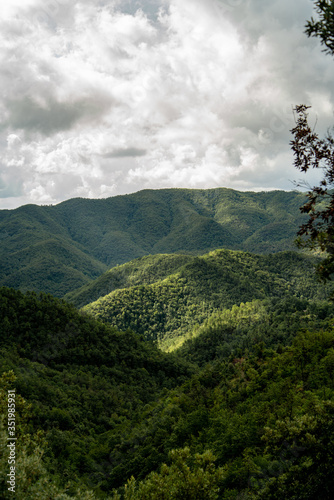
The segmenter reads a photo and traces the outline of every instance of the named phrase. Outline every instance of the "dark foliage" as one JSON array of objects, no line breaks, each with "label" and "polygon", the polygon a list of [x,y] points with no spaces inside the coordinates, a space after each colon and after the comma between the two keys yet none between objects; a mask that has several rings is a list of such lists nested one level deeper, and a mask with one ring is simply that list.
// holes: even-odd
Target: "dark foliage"
[{"label": "dark foliage", "polygon": [[334,4],[332,0],[319,0],[315,2],[315,8],[318,15],[318,19],[311,18],[311,20],[307,22],[305,31],[307,35],[315,37],[320,38],[321,44],[325,46],[324,52],[328,54],[333,55],[334,51]]},{"label": "dark foliage", "polygon": [[301,105],[296,107],[297,119],[296,127],[291,131],[294,135],[294,139],[291,143],[295,159],[294,166],[303,172],[307,172],[311,168],[323,169],[323,178],[319,185],[312,188],[307,194],[307,202],[300,208],[301,212],[308,215],[308,219],[299,229],[298,234],[300,237],[298,241],[299,245],[313,249],[319,249],[327,254],[318,266],[318,271],[321,278],[325,280],[329,279],[334,270],[334,196],[330,188],[334,186],[334,140],[330,134],[324,139],[319,139],[318,135],[312,131],[307,119],[307,106]]},{"label": "dark foliage", "polygon": [[200,254],[221,247],[264,253],[293,249],[293,241],[298,225],[304,220],[298,209],[305,196],[297,192],[244,193],[222,188],[205,190],[172,189],[160,190],[146,190],[134,194],[99,200],[72,199],[55,206],[41,206],[27,205],[14,210],[0,210],[0,256],[1,260],[0,285],[26,290],[44,291],[60,297],[90,282],[109,268],[149,254],[176,253]]},{"label": "dark foliage", "polygon": [[49,295],[30,293],[26,294],[3,287],[0,291],[0,359],[1,371],[13,370],[17,377],[16,390],[32,404],[32,429],[43,428],[48,442],[48,456],[56,473],[70,479],[84,476],[88,485],[90,475],[101,468],[101,453],[96,454],[97,438],[118,422],[134,420],[140,408],[158,397],[161,390],[175,386],[187,378],[191,372],[187,364],[161,353],[154,345],[143,341],[133,332],[120,332],[78,312],[74,307]]},{"label": "dark foliage", "polygon": [[[333,191],[334,183],[334,139],[330,131],[325,138],[320,138],[308,123],[308,112],[309,106],[299,105],[294,109],[297,115],[296,125],[291,131],[294,137],[291,144],[294,155],[294,166],[302,172],[306,173],[310,168],[322,170],[322,179],[318,186],[309,189],[306,202],[301,208],[301,212],[308,215],[307,221],[300,226],[298,244],[302,246],[320,250],[323,254],[323,259],[318,268],[318,273],[323,280],[329,280],[334,271],[334,195]],[[306,25],[306,34],[320,39],[322,45],[326,45],[324,51],[329,55],[334,55],[334,4],[332,0],[320,0],[315,2],[315,8],[318,15],[316,19],[312,18]]]}]

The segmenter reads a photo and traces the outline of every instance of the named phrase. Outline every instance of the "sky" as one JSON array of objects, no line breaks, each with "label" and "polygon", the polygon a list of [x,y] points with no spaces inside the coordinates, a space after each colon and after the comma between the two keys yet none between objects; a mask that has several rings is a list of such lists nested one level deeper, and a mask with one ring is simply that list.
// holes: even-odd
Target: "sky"
[{"label": "sky", "polygon": [[[302,176],[294,167],[289,143],[292,138],[290,131],[294,124],[293,107],[298,104],[311,105],[310,118],[320,135],[334,124],[334,60],[323,53],[319,41],[304,34],[305,23],[314,13],[312,0],[1,0],[0,13],[0,208],[14,208],[28,203],[55,204],[74,197],[101,198],[135,192],[142,189],[227,187],[244,191],[293,190]],[[318,179],[312,173],[310,183]]]}]

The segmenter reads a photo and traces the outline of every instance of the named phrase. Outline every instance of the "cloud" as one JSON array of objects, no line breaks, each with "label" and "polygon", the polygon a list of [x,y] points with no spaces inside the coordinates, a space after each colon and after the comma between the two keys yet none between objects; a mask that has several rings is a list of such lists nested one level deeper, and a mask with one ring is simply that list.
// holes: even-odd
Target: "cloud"
[{"label": "cloud", "polygon": [[289,148],[290,130],[294,124],[292,106],[303,102],[313,105],[313,121],[317,113],[320,130],[326,130],[333,120],[333,91],[334,63],[322,53],[317,40],[309,40],[303,33],[305,21],[312,15],[312,4],[303,0],[280,0],[251,2],[244,0],[131,0],[124,1],[76,0],[27,1],[23,4],[15,1],[3,9],[0,24],[0,57],[2,78],[0,85],[0,144],[3,206],[15,206],[23,202],[52,203],[76,196],[101,197],[130,192],[141,188],[226,186],[238,189],[291,189],[290,179],[296,177]]},{"label": "cloud", "polygon": [[133,147],[128,147],[130,148],[121,149],[117,149],[111,152],[105,153],[102,156],[105,158],[117,158],[132,157],[136,157],[145,156],[146,154],[146,150]]},{"label": "cloud", "polygon": [[58,102],[52,97],[42,104],[32,99],[25,97],[21,99],[7,101],[7,117],[6,121],[2,123],[2,127],[10,127],[16,130],[35,131],[47,136],[58,131],[72,129],[77,123],[86,119],[90,121],[100,118],[107,112],[107,108],[111,106],[111,98],[106,96],[105,100],[96,93],[94,97],[76,100],[72,102]]}]

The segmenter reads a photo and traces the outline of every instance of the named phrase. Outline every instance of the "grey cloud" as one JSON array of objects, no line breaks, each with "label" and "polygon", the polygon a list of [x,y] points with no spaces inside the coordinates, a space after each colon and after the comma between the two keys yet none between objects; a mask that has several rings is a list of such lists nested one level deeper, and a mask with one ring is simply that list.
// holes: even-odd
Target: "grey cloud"
[{"label": "grey cloud", "polygon": [[288,29],[297,24],[302,32],[307,19],[312,15],[313,9],[312,2],[307,2],[304,0],[295,0],[292,3],[291,0],[267,1],[269,0],[234,0],[235,7],[233,9],[233,0],[232,0],[230,9],[225,7],[229,2],[225,0],[216,0],[221,7],[221,10],[225,16],[232,20],[241,32],[254,40],[259,38],[262,34],[270,32],[272,29],[276,30],[281,27],[283,29]]},{"label": "grey cloud", "polygon": [[104,115],[110,107],[111,103],[111,99],[105,95],[104,99],[100,97],[75,100],[72,102],[59,102],[54,97],[50,97],[46,100],[46,104],[42,106],[35,99],[27,97],[16,100],[9,100],[6,105],[8,116],[2,123],[2,127],[10,127],[14,129],[21,129],[33,132],[39,132],[46,136],[61,131],[69,130],[78,122],[84,120],[94,120]]},{"label": "grey cloud", "polygon": [[146,150],[133,147],[128,147],[130,148],[120,149],[116,149],[110,152],[103,154],[103,158],[116,158],[135,157],[139,157],[144,156],[147,152]]},{"label": "grey cloud", "polygon": [[[76,196],[98,197],[127,192],[141,188],[226,186],[238,189],[291,188],[290,179],[297,175],[292,165],[289,143],[293,120],[291,106],[304,102],[313,106],[312,112],[320,114],[317,127],[330,125],[333,118],[330,109],[334,100],[334,64],[330,57],[324,55],[317,40],[307,38],[303,32],[306,21],[312,14],[314,3],[306,0],[98,0],[51,0],[59,7],[47,14],[58,29],[51,31],[47,20],[36,29],[38,10],[46,13],[46,5],[36,1],[30,14],[26,11],[22,27],[16,20],[4,24],[0,36],[6,34],[2,49],[0,102],[4,142],[0,147],[5,156],[4,169],[10,173],[18,166],[15,177],[24,179],[25,202],[52,202]],[[0,187],[0,191],[16,181],[12,172]],[[18,135],[19,141],[7,145],[7,136]],[[165,15],[159,19],[157,14],[162,5]],[[131,18],[139,9],[145,13]]]}]

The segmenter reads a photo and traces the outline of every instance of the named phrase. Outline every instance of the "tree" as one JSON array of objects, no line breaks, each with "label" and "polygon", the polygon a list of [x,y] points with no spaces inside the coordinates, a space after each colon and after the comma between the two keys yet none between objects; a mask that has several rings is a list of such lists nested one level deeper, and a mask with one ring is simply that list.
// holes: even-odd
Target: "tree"
[{"label": "tree", "polygon": [[319,20],[316,20],[312,17],[310,21],[307,22],[305,31],[308,36],[312,36],[320,38],[322,44],[326,46],[324,50],[325,53],[332,54],[334,53],[334,4],[333,0],[320,0],[315,2],[315,7],[316,11],[319,16]]},{"label": "tree", "polygon": [[[308,214],[308,220],[300,226],[298,233],[298,243],[300,247],[306,247],[320,250],[326,253],[317,270],[320,277],[324,280],[328,280],[334,271],[334,194],[332,190],[334,186],[334,137],[329,131],[324,138],[320,138],[310,126],[308,122],[308,106],[302,104],[295,107],[296,117],[296,125],[291,131],[294,137],[290,143],[294,154],[294,166],[302,172],[307,172],[310,168],[323,169],[323,177],[319,185],[310,189],[307,194],[307,201],[300,209],[302,213]],[[311,19],[307,22],[305,31],[308,36],[319,37],[325,47],[324,51],[329,54],[334,55],[334,0],[320,0],[315,2],[315,8],[318,15],[318,20]]]},{"label": "tree", "polygon": [[[171,450],[169,457],[171,461],[171,465],[162,464],[159,472],[151,472],[142,482],[137,482],[133,477],[129,480],[125,488],[124,500],[177,500],[182,498],[184,500],[216,500],[219,498],[220,484],[224,476],[223,468],[215,467],[215,458],[209,449],[202,454],[191,455],[190,449],[186,447],[183,449]],[[121,498],[119,494],[115,492],[112,500],[120,500]]]},{"label": "tree", "polygon": [[[70,495],[65,492],[73,486],[67,483],[65,489],[57,484],[59,479],[50,474],[46,467],[47,462],[44,458],[47,444],[42,430],[32,435],[28,433],[28,420],[30,416],[31,408],[21,396],[15,392],[15,435],[17,435],[17,446],[15,446],[14,465],[10,469],[15,471],[13,483],[15,486],[9,485],[10,472],[8,442],[8,390],[15,387],[16,376],[12,370],[4,373],[0,373],[0,448],[1,452],[0,457],[0,497],[4,500],[8,499],[25,500],[47,499],[62,500],[95,500],[97,496],[92,492],[81,489]],[[9,487],[15,488],[9,491]]]},{"label": "tree", "polygon": [[290,142],[294,155],[294,166],[302,172],[306,172],[311,168],[323,169],[323,178],[318,186],[313,187],[307,194],[307,201],[300,209],[302,213],[308,214],[308,220],[300,226],[298,233],[298,242],[299,246],[314,249],[319,249],[323,252],[327,252],[326,256],[318,267],[318,273],[322,279],[327,280],[334,271],[334,192],[330,189],[334,187],[334,139],[329,133],[324,139],[320,139],[316,133],[312,131],[308,122],[307,106],[301,105],[295,107],[297,115],[296,127],[291,130],[295,138]]}]

